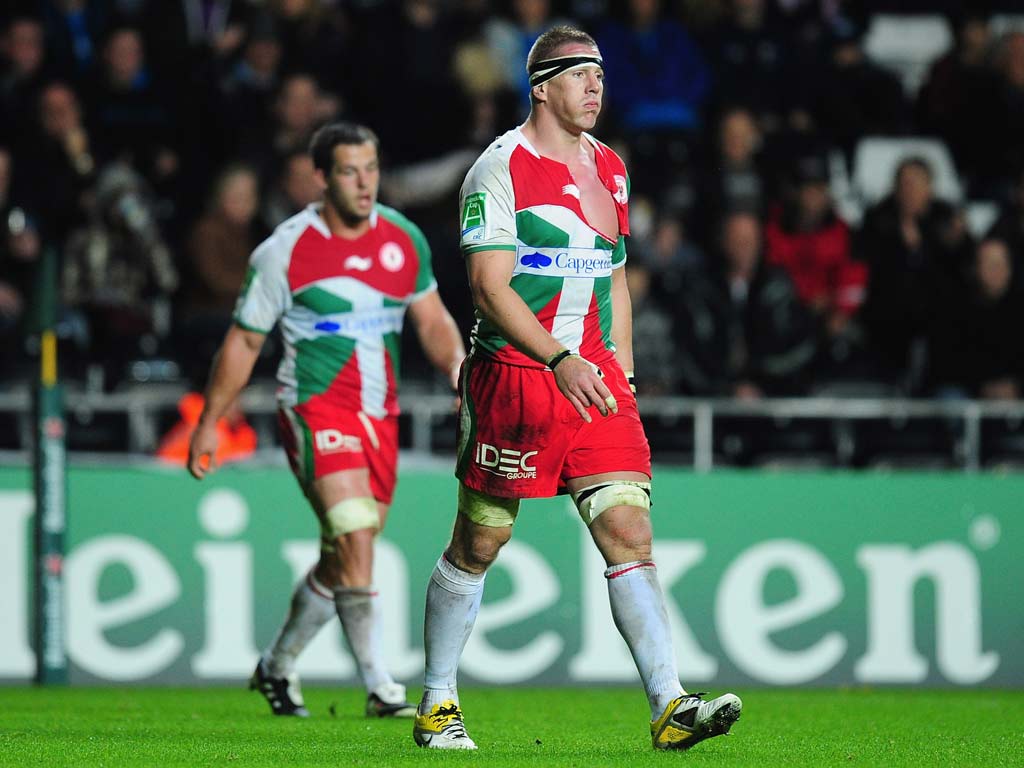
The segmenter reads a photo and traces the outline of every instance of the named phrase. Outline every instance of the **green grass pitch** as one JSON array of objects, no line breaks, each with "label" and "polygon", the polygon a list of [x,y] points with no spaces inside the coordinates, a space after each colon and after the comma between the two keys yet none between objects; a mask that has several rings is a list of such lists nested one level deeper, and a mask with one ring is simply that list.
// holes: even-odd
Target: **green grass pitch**
[{"label": "green grass pitch", "polygon": [[362,715],[363,695],[352,689],[309,688],[305,696],[313,717],[308,720],[273,718],[259,695],[234,688],[181,689],[93,688],[46,689],[0,688],[0,766],[276,766],[485,766],[520,768],[543,766],[665,766],[671,764],[723,766],[1024,766],[1024,691],[948,690],[740,690],[745,712],[729,736],[710,740],[686,753],[656,753],[650,748],[646,704],[636,689],[466,689],[462,695],[468,730],[481,749],[472,753],[440,753],[417,748],[411,739],[411,721],[366,720]]}]

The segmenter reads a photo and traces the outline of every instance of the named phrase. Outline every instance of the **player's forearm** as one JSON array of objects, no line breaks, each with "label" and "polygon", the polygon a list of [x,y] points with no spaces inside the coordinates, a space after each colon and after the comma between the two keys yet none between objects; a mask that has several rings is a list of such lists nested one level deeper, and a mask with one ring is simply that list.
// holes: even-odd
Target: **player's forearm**
[{"label": "player's forearm", "polygon": [[485,287],[479,290],[474,290],[474,300],[477,310],[500,331],[501,335],[519,351],[538,362],[545,363],[565,348],[558,340],[545,330],[529,307],[508,284]]},{"label": "player's forearm", "polygon": [[[634,371],[634,363],[631,336],[631,332],[627,330],[623,332],[617,337],[613,334],[613,340],[616,346],[615,357],[624,371],[630,373]],[[624,341],[619,341],[620,337]]]},{"label": "player's forearm", "polygon": [[262,335],[246,331],[236,326],[231,326],[214,360],[204,399],[204,408],[200,420],[200,424],[214,423],[224,415],[247,383],[259,354],[263,339]]},{"label": "player's forearm", "polygon": [[452,372],[458,368],[466,354],[461,334],[454,320],[446,310],[429,322],[419,325],[417,329],[420,342],[428,360],[434,368],[447,377],[454,378]]}]

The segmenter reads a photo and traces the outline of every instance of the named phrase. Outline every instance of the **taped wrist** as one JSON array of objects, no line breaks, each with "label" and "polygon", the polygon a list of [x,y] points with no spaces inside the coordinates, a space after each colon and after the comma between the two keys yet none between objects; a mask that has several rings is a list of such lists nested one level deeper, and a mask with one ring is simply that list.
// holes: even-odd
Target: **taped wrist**
[{"label": "taped wrist", "polygon": [[568,349],[564,349],[557,353],[547,360],[546,365],[553,372],[556,366],[566,358],[574,354]]}]

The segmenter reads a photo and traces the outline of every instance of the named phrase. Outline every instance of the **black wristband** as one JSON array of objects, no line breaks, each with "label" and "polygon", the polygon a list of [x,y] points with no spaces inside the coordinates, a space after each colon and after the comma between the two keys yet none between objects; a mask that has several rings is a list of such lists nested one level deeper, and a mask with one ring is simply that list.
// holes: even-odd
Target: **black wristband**
[{"label": "black wristband", "polygon": [[553,371],[557,365],[567,357],[573,354],[570,349],[565,349],[552,357],[547,363],[548,368]]},{"label": "black wristband", "polygon": [[635,395],[636,391],[635,376],[629,375],[631,376],[627,376],[627,383],[632,393]]}]

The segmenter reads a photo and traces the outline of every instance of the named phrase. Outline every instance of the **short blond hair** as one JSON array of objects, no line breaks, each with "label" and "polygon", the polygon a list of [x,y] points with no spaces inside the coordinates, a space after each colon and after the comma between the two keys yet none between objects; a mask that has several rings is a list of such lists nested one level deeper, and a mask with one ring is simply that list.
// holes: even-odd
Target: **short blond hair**
[{"label": "short blond hair", "polygon": [[531,48],[527,57],[526,67],[528,71],[538,62],[553,57],[561,46],[572,43],[579,43],[589,45],[597,49],[597,43],[591,35],[575,27],[563,25],[551,28],[539,36]]}]

